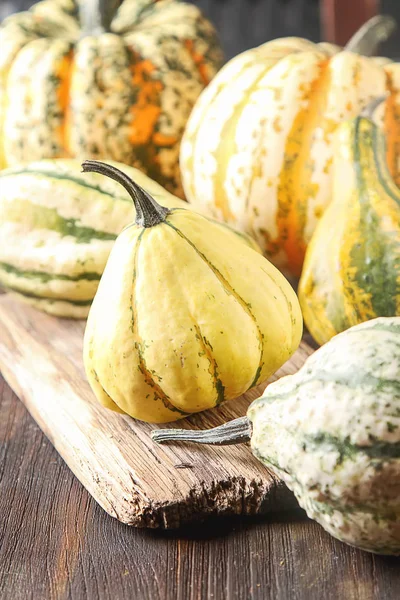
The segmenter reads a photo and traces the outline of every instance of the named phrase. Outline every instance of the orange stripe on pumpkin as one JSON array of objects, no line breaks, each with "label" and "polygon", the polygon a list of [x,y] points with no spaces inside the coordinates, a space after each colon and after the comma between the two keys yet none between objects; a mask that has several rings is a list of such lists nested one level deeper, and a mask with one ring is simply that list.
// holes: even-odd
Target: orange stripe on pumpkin
[{"label": "orange stripe on pumpkin", "polygon": [[384,130],[386,135],[387,153],[387,161],[390,172],[396,184],[400,187],[400,167],[399,163],[400,151],[400,90],[396,89],[393,84],[393,80],[391,74],[387,72],[387,88],[391,95],[389,97],[386,102],[386,106],[384,118]]},{"label": "orange stripe on pumpkin", "polygon": [[160,95],[163,89],[163,83],[160,81],[151,77],[156,68],[149,60],[142,60],[136,55],[138,59],[132,66],[133,82],[134,88],[138,90],[136,103],[131,107],[132,119],[132,123],[129,138],[130,142],[134,145],[142,145],[148,143],[152,138],[156,124],[158,121],[161,111]]},{"label": "orange stripe on pumpkin", "polygon": [[178,138],[175,136],[168,136],[163,134],[159,132],[155,132],[153,136],[153,141],[155,145],[162,147],[172,147],[178,142]]},{"label": "orange stripe on pumpkin", "polygon": [[318,184],[312,182],[313,168],[313,162],[310,156],[310,149],[313,143],[316,130],[322,130],[322,138],[328,136],[336,128],[336,123],[323,117],[326,104],[330,81],[330,74],[328,69],[329,61],[323,61],[320,65],[320,74],[303,95],[309,99],[308,107],[300,110],[294,121],[286,142],[284,158],[278,189],[278,208],[277,219],[278,237],[270,242],[269,252],[273,255],[277,248],[283,248],[287,256],[290,271],[297,275],[300,275],[306,249],[306,244],[303,236],[306,223],[308,202],[318,191]]},{"label": "orange stripe on pumpkin", "polygon": [[184,41],[184,45],[188,51],[194,62],[199,72],[202,81],[205,86],[210,82],[210,77],[208,71],[208,67],[205,61],[205,57],[200,53],[195,51],[194,46],[194,41],[189,39]]},{"label": "orange stripe on pumpkin", "polygon": [[60,145],[64,151],[62,156],[69,156],[69,146],[68,142],[69,138],[70,120],[69,102],[70,96],[70,85],[73,62],[73,51],[71,50],[68,54],[64,56],[57,66],[55,73],[56,77],[59,79],[60,83],[57,89],[57,99],[60,110],[64,117],[58,133],[60,141]]}]

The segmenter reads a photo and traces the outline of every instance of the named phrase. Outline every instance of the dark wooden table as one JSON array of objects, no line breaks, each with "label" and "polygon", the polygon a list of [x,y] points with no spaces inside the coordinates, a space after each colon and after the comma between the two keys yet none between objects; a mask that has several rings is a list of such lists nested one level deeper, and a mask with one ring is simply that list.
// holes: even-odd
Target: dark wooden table
[{"label": "dark wooden table", "polygon": [[260,518],[211,521],[179,531],[137,530],[121,524],[107,515],[92,499],[72,474],[34,422],[22,404],[0,376],[0,600],[47,600],[58,599],[89,600],[245,600],[249,599],[270,600],[398,600],[400,596],[400,559],[374,556],[351,548],[334,540],[316,524],[306,519],[303,513]]}]

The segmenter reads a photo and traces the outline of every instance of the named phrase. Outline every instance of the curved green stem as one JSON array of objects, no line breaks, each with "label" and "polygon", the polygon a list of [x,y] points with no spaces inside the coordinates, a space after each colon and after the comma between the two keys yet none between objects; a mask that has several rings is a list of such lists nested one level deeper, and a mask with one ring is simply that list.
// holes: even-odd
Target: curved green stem
[{"label": "curved green stem", "polygon": [[150,433],[152,438],[156,443],[183,442],[193,442],[202,444],[221,445],[230,445],[248,442],[251,438],[252,432],[252,427],[251,423],[247,417],[242,417],[212,429],[202,431],[179,429],[166,429],[154,430]]},{"label": "curved green stem", "polygon": [[136,211],[136,218],[135,223],[140,226],[147,228],[152,227],[160,223],[165,221],[166,216],[170,213],[169,209],[159,205],[149,193],[137,184],[127,175],[117,168],[109,164],[94,160],[87,160],[82,163],[83,172],[95,172],[106,176],[120,183],[127,191],[130,195],[134,203]]},{"label": "curved green stem", "polygon": [[394,32],[397,28],[397,24],[394,18],[388,15],[377,15],[369,20],[354,34],[346,45],[344,49],[349,51],[367,56],[373,56],[376,52],[380,44],[387,40]]},{"label": "curved green stem", "polygon": [[112,20],[122,0],[79,0],[79,16],[83,35],[99,35],[106,32],[109,32]]}]

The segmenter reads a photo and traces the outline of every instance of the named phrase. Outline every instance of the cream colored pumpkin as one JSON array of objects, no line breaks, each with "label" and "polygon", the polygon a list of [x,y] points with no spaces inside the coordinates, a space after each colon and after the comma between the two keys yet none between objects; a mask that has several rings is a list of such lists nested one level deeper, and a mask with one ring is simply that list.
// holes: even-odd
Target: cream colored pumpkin
[{"label": "cream colored pumpkin", "polygon": [[330,44],[316,44],[300,38],[278,39],[243,53],[229,62],[200,96],[188,122],[181,147],[181,167],[184,189],[189,202],[207,209],[210,214],[255,236],[267,255],[275,264],[296,274],[300,273],[306,249],[318,221],[330,200],[332,173],[332,136],[338,124],[356,115],[376,96],[391,94],[376,118],[385,130],[388,144],[387,154],[390,170],[396,181],[400,184],[400,65],[383,58],[368,58],[357,53],[372,50],[393,26],[392,19],[378,16],[345,50]]}]

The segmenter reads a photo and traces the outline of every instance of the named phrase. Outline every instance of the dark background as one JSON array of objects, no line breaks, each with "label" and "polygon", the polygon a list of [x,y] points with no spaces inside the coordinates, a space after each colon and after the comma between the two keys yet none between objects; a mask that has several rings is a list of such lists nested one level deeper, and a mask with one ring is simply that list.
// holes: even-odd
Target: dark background
[{"label": "dark background", "polygon": [[[286,36],[300,36],[315,41],[321,41],[319,0],[193,0],[213,22],[219,32],[226,58],[230,58],[240,52],[274,38]],[[27,8],[33,4],[33,0],[0,0],[0,20],[10,13]],[[400,33],[382,48],[380,53],[385,56],[400,59]],[[400,22],[400,0],[381,0],[381,13],[391,14]]]}]

